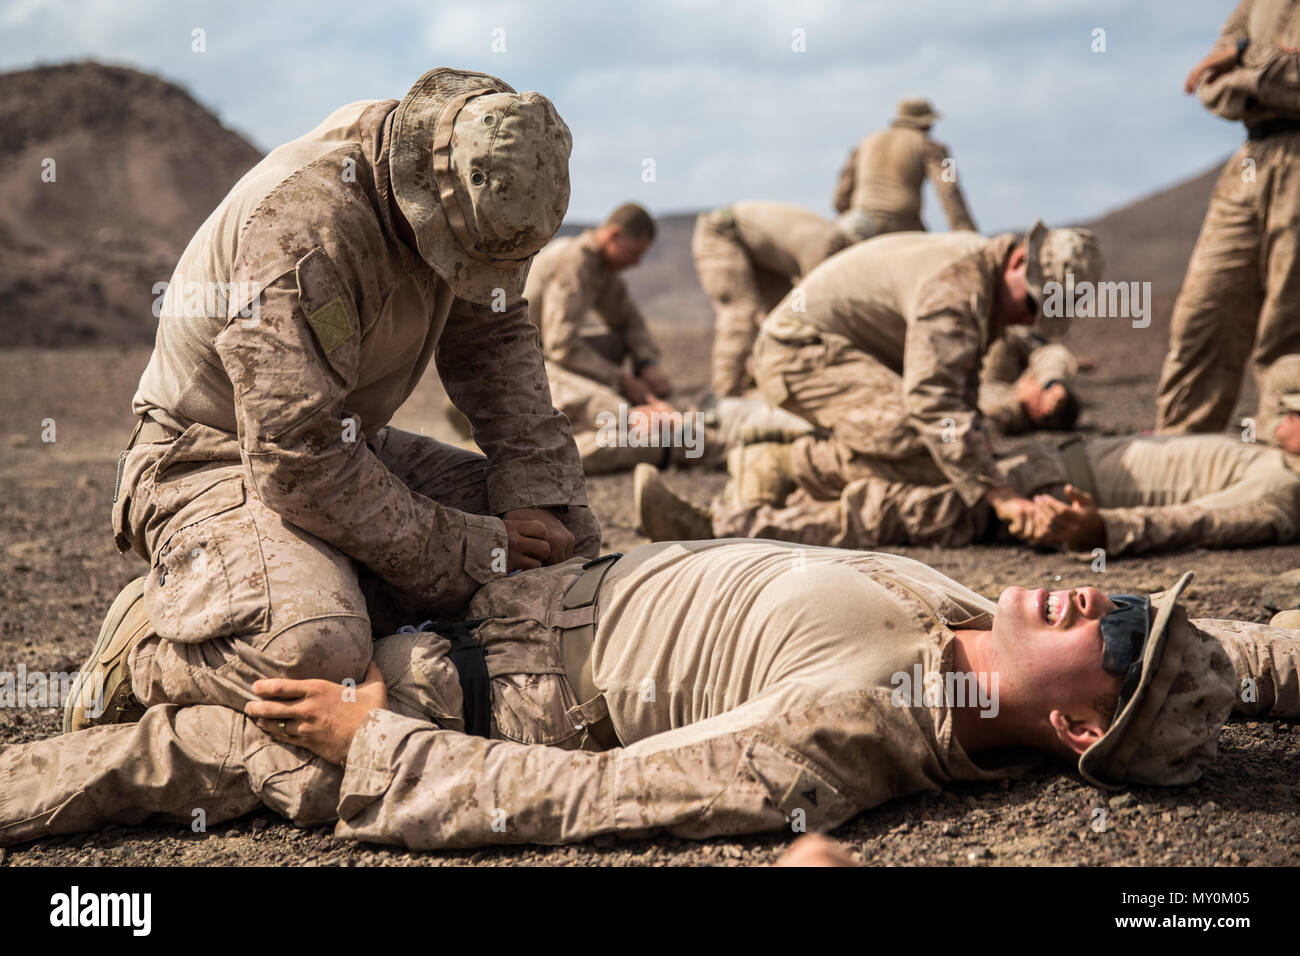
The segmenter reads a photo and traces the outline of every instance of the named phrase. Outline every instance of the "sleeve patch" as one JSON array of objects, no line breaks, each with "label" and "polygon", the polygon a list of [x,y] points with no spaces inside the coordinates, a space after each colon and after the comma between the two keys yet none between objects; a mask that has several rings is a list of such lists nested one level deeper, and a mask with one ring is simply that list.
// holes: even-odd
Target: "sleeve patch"
[{"label": "sleeve patch", "polygon": [[341,298],[336,296],[318,309],[309,313],[307,317],[319,344],[327,356],[351,337],[353,331],[348,311]]}]

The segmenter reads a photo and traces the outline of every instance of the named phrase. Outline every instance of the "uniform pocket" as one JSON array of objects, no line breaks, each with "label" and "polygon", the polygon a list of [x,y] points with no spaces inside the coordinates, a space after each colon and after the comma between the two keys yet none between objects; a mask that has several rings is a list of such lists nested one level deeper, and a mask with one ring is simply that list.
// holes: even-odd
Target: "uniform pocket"
[{"label": "uniform pocket", "polygon": [[151,621],[161,638],[183,644],[264,631],[269,627],[269,596],[266,572],[256,525],[244,506],[245,490],[242,478],[237,476],[218,482],[177,512],[169,522],[161,545],[156,551],[145,586],[145,603]]},{"label": "uniform pocket", "polygon": [[492,678],[493,712],[495,728],[494,736],[522,743],[559,746],[565,749],[575,749],[583,739],[583,730],[574,726],[567,712],[579,703],[564,676],[557,674],[502,674]]},{"label": "uniform pocket", "polygon": [[768,801],[783,813],[789,821],[800,829],[823,830],[836,826],[856,814],[860,808],[813,764],[800,756],[760,740],[755,740],[746,753],[745,763],[750,774],[765,790]]}]

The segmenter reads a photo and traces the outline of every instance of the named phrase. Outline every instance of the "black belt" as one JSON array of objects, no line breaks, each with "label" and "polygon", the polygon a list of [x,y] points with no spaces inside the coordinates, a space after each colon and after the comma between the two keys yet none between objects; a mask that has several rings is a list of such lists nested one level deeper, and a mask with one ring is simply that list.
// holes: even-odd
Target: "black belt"
[{"label": "black belt", "polygon": [[1296,132],[1300,132],[1300,119],[1279,118],[1260,123],[1247,128],[1247,140],[1252,141],[1258,141],[1280,134]]},{"label": "black belt", "polygon": [[435,633],[450,642],[449,657],[455,667],[462,692],[464,725],[466,733],[486,738],[491,734],[491,702],[490,679],[486,664],[486,652],[481,642],[474,636],[474,632],[486,619],[467,621],[429,622],[421,626],[420,630]]}]

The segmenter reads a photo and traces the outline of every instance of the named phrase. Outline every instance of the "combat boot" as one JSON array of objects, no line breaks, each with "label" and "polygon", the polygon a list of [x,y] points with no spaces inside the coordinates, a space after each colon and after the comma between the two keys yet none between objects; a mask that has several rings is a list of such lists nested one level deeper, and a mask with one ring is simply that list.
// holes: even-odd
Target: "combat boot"
[{"label": "combat boot", "polygon": [[653,541],[700,540],[713,538],[711,512],[675,495],[663,482],[660,473],[652,464],[640,463],[634,469],[634,504],[642,532]]},{"label": "combat boot", "polygon": [[728,453],[727,460],[730,478],[726,492],[731,503],[739,507],[748,507],[760,504],[781,505],[796,486],[792,473],[791,446],[787,444],[765,442],[756,444],[737,446]]},{"label": "combat boot", "polygon": [[144,578],[140,577],[130,582],[119,594],[110,607],[90,656],[79,672],[64,706],[63,732],[68,733],[98,725],[136,722],[147,709],[134,695],[127,666],[128,653],[142,640],[153,632],[144,607]]}]

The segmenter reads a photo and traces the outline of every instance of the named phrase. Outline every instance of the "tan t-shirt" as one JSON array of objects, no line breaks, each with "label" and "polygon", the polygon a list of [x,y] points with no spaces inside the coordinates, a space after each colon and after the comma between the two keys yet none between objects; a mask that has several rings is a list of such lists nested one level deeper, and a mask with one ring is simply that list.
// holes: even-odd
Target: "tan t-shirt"
[{"label": "tan t-shirt", "polygon": [[[947,626],[989,627],[994,604],[924,565],[898,556],[798,546],[781,542],[728,540],[666,543],[638,548],[615,564],[600,591],[600,621],[593,656],[594,683],[604,692],[619,739],[632,743],[656,735],[655,746],[677,746],[730,728],[737,730],[769,715],[803,706],[839,692],[895,687],[890,678],[920,663],[924,671],[940,670],[952,636]],[[917,600],[933,610],[928,623],[918,621]],[[721,715],[728,715],[706,727],[690,727]]]}]

